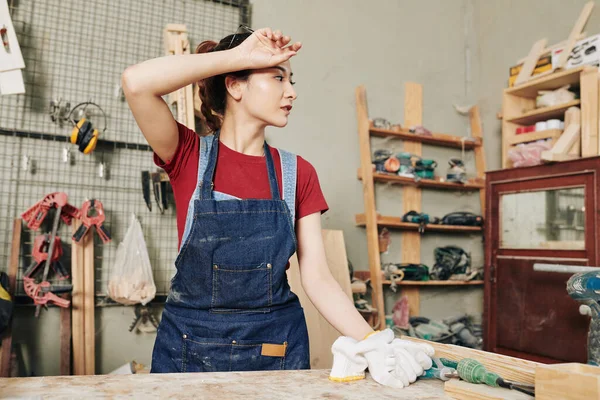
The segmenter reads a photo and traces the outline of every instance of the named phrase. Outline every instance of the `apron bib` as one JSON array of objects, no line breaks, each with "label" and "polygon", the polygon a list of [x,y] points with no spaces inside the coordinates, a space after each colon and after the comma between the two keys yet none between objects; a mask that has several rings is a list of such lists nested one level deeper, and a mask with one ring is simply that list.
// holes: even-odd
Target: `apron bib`
[{"label": "apron bib", "polygon": [[281,151],[284,200],[281,198],[271,154],[266,141],[264,147],[271,194],[271,199],[264,200],[252,199],[244,200],[212,190],[218,151],[219,131],[213,136],[201,137],[197,187],[190,202],[182,241],[176,261],[176,271],[158,330],[153,352],[151,372],[200,372],[305,369],[310,368],[308,336],[304,313],[297,296],[291,291],[286,274],[286,263],[296,250],[295,219],[296,155]]}]

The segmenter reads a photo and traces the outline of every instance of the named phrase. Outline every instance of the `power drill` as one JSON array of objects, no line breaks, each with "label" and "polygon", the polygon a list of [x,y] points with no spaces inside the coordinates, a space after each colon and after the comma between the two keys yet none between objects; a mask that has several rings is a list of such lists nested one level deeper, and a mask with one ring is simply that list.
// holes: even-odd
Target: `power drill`
[{"label": "power drill", "polygon": [[588,364],[597,366],[600,365],[600,275],[600,271],[596,270],[592,271],[576,273],[567,281],[567,293],[575,300],[584,303],[579,309],[582,314],[591,316],[588,338]]}]

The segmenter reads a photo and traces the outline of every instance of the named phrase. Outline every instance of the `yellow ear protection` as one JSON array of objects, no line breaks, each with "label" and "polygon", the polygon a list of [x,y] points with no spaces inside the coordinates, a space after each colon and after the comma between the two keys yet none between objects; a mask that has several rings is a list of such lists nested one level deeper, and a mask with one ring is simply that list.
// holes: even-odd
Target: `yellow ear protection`
[{"label": "yellow ear protection", "polygon": [[[100,106],[91,102],[84,102],[86,103],[81,103],[74,107],[69,114],[68,118],[72,121],[74,127],[71,133],[70,139],[70,143],[78,145],[79,151],[85,154],[91,153],[96,147],[98,140],[99,132],[85,116],[85,111],[89,105],[97,107],[103,115],[104,119],[104,128],[102,132],[106,131],[106,115]],[[74,111],[80,107],[84,107],[81,113],[83,116],[76,122],[70,118]]]}]

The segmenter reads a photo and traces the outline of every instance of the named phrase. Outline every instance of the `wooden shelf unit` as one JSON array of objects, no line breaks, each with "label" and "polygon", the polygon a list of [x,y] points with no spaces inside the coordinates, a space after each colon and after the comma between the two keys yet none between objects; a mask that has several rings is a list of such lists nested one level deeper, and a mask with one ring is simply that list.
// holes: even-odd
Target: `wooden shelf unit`
[{"label": "wooden shelf unit", "polygon": [[[454,190],[469,191],[473,191],[480,190],[485,187],[485,181],[480,179],[472,179],[464,184],[444,181],[439,178],[437,179],[421,179],[417,181],[413,178],[378,172],[373,172],[373,178],[375,181],[384,182],[401,185],[409,185],[419,187]],[[358,179],[362,180],[362,170],[359,168],[357,173]]]},{"label": "wooden shelf unit", "polygon": [[[394,217],[377,215],[377,223],[378,227],[385,227],[403,230],[418,230],[420,225],[415,223],[403,222],[401,217]],[[478,233],[483,231],[482,227],[472,226],[441,225],[437,224],[427,224],[425,227],[425,232],[429,231],[434,232],[465,233]],[[366,218],[365,214],[357,214],[355,218],[357,226],[366,226]]]},{"label": "wooden shelf unit", "polygon": [[[404,280],[397,280],[395,285],[402,286],[480,286],[484,285],[484,280],[479,280],[466,281],[448,280],[445,281],[441,280],[417,281]],[[364,281],[369,280],[371,276],[369,271],[356,271],[354,274],[356,278]],[[391,280],[385,280],[382,273],[382,285],[391,285]]]},{"label": "wooden shelf unit", "polygon": [[[599,86],[598,68],[589,65],[553,73],[536,79],[535,76],[523,84],[510,88],[504,89],[503,94],[502,115],[502,168],[511,168],[512,164],[507,154],[511,148],[522,143],[541,139],[552,138],[554,143],[559,138],[562,131],[551,130],[547,131],[522,134],[516,135],[517,128],[530,125],[550,119],[557,119],[564,120],[565,112],[571,107],[579,107],[581,111],[581,157],[588,157],[595,156],[600,154],[598,106]],[[563,104],[535,109],[536,99],[539,90],[552,90],[560,88],[567,85],[580,90],[580,98]]]},{"label": "wooden shelf unit", "polygon": [[[374,183],[379,182],[402,185],[403,211],[421,210],[421,188],[456,190],[478,190],[481,204],[481,215],[485,213],[485,164],[481,124],[478,107],[473,106],[469,112],[472,138],[437,133],[427,136],[413,134],[404,129],[390,130],[375,128],[369,119],[366,90],[364,86],[358,86],[355,91],[361,166],[358,173],[358,179],[362,180],[365,212],[356,216],[356,222],[366,230],[367,243],[372,292],[372,307],[377,310],[379,328],[385,328],[385,313],[383,291],[383,285],[392,283],[383,279],[378,236],[378,226],[387,226],[403,230],[401,244],[401,263],[420,263],[420,253],[421,235],[416,224],[403,223],[400,218],[379,216],[375,207]],[[390,137],[403,140],[404,151],[420,156],[422,152],[422,144],[474,150],[477,173],[476,178],[464,185],[436,180],[421,179],[417,182],[411,178],[375,172],[372,163],[370,136]],[[415,83],[405,83],[404,126],[415,126],[422,125],[423,97],[422,85]],[[465,286],[480,285],[480,283],[469,283],[450,281],[435,283],[403,281],[399,283],[402,287],[402,294],[408,297],[410,315],[415,316],[420,314],[420,288],[424,286]],[[429,231],[472,233],[482,232],[482,228],[433,225],[427,225]],[[359,270],[354,275],[359,276]]]}]

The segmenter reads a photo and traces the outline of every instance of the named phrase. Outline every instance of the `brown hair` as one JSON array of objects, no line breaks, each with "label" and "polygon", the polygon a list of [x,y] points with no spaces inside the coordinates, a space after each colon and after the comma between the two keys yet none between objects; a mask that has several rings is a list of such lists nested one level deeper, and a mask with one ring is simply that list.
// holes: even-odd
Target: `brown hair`
[{"label": "brown hair", "polygon": [[[226,76],[231,75],[238,79],[245,80],[250,76],[252,70],[242,70],[214,76],[205,79],[197,82],[199,90],[199,96],[202,103],[201,108],[202,118],[211,132],[217,131],[221,126],[226,106],[227,91],[225,85],[225,80]],[[242,43],[252,33],[242,33],[235,35],[229,35],[222,39],[219,43],[210,40],[201,42],[197,47],[195,53],[200,54],[231,49]]]}]

